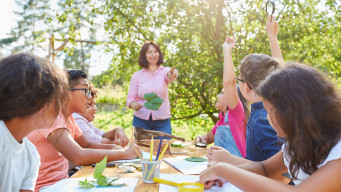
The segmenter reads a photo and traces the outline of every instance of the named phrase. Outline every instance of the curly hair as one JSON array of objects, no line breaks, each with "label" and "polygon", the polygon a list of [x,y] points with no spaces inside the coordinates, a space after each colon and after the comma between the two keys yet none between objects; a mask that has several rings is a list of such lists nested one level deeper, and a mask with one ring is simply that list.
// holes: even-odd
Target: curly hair
[{"label": "curly hair", "polygon": [[292,176],[297,179],[298,170],[302,169],[305,173],[310,175],[318,169],[318,165],[322,163],[327,157],[331,150],[341,138],[341,99],[333,84],[322,74],[312,67],[303,64],[295,63],[289,63],[286,68],[278,70],[267,77],[256,92],[272,104],[276,112],[275,117],[280,127],[286,134],[285,139],[288,143],[286,150],[291,158],[289,169]]},{"label": "curly hair", "polygon": [[64,90],[68,88],[68,82],[65,73],[55,65],[50,63],[47,59],[42,58],[28,54],[22,53],[14,55],[5,58],[0,61],[0,120],[9,120],[15,117],[23,117],[31,115],[38,111],[48,103],[54,100],[56,104],[55,112],[58,114],[65,106],[68,98],[67,94]]}]

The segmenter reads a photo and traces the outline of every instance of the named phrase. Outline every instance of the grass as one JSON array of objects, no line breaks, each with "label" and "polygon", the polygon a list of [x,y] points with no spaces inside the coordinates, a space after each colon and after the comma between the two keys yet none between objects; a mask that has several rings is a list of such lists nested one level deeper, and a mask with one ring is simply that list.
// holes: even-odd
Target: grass
[{"label": "grass", "polygon": [[[172,125],[172,129],[173,135],[184,138],[187,140],[194,140],[196,135],[200,135],[206,133],[211,130],[214,124],[209,118],[205,117],[198,117],[200,116],[187,120],[171,120]],[[118,110],[111,112],[98,112],[95,119],[93,123],[98,128],[107,131],[117,127],[122,127],[125,131],[128,136],[131,135],[131,131],[133,115],[133,111],[129,109],[123,110]]]}]

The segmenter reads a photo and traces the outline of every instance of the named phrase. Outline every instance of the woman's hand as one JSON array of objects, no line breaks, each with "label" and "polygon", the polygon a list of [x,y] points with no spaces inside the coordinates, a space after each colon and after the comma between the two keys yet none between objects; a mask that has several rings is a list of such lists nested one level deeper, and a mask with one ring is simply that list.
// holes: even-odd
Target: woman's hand
[{"label": "woman's hand", "polygon": [[221,162],[225,162],[225,161],[231,153],[225,149],[221,147],[217,146],[213,146],[208,149],[207,159],[208,157],[208,162],[214,161]]},{"label": "woman's hand", "polygon": [[135,152],[134,148],[135,146],[135,150],[136,148],[141,155],[141,151],[139,147],[140,146],[138,146],[134,143],[133,143],[131,144],[128,146],[127,146],[123,149],[126,154],[125,158],[128,159],[134,159],[138,157],[137,153]]},{"label": "woman's hand", "polygon": [[231,52],[235,45],[236,44],[234,39],[230,37],[226,36],[226,39],[223,45],[223,52],[226,53]]},{"label": "woman's hand", "polygon": [[135,101],[132,101],[129,105],[130,108],[136,111],[140,110],[140,109],[144,106]]},{"label": "woman's hand", "polygon": [[174,81],[178,76],[178,71],[179,70],[175,69],[175,65],[167,74],[167,77],[170,82]]}]

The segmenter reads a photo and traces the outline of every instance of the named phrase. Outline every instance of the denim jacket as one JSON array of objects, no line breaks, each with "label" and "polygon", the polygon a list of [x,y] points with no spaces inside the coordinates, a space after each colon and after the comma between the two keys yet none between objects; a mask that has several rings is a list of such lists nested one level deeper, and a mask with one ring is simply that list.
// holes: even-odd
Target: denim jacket
[{"label": "denim jacket", "polygon": [[251,105],[251,113],[247,124],[246,135],[246,159],[254,161],[262,161],[267,159],[271,157],[279,151],[280,151],[282,146],[283,142],[277,135],[276,131],[272,128],[267,119],[267,113],[263,105],[263,102],[259,102]]}]

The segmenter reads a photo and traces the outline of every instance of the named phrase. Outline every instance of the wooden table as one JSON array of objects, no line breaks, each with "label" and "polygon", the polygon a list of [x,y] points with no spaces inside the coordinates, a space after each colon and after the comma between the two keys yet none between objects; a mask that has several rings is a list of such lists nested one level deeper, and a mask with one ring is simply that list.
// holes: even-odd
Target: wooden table
[{"label": "wooden table", "polygon": [[[142,173],[140,171],[136,171],[133,173],[126,173],[122,170],[117,167],[107,167],[102,175],[109,177],[127,177],[140,178],[135,188],[135,192],[159,192],[159,184],[147,184],[143,183],[142,177]],[[195,147],[191,141],[182,143],[183,148],[171,147],[170,151],[175,153],[171,154],[166,154],[162,157],[188,156],[189,157],[206,157],[207,152],[207,148],[201,148]],[[71,178],[89,177],[93,176],[94,168],[90,166],[85,166],[74,174]],[[162,160],[160,169],[160,173],[167,174],[183,174],[180,172],[163,161]],[[140,147],[142,151],[150,152],[148,147],[147,147]],[[186,152],[184,153],[178,154],[175,152]]]}]

